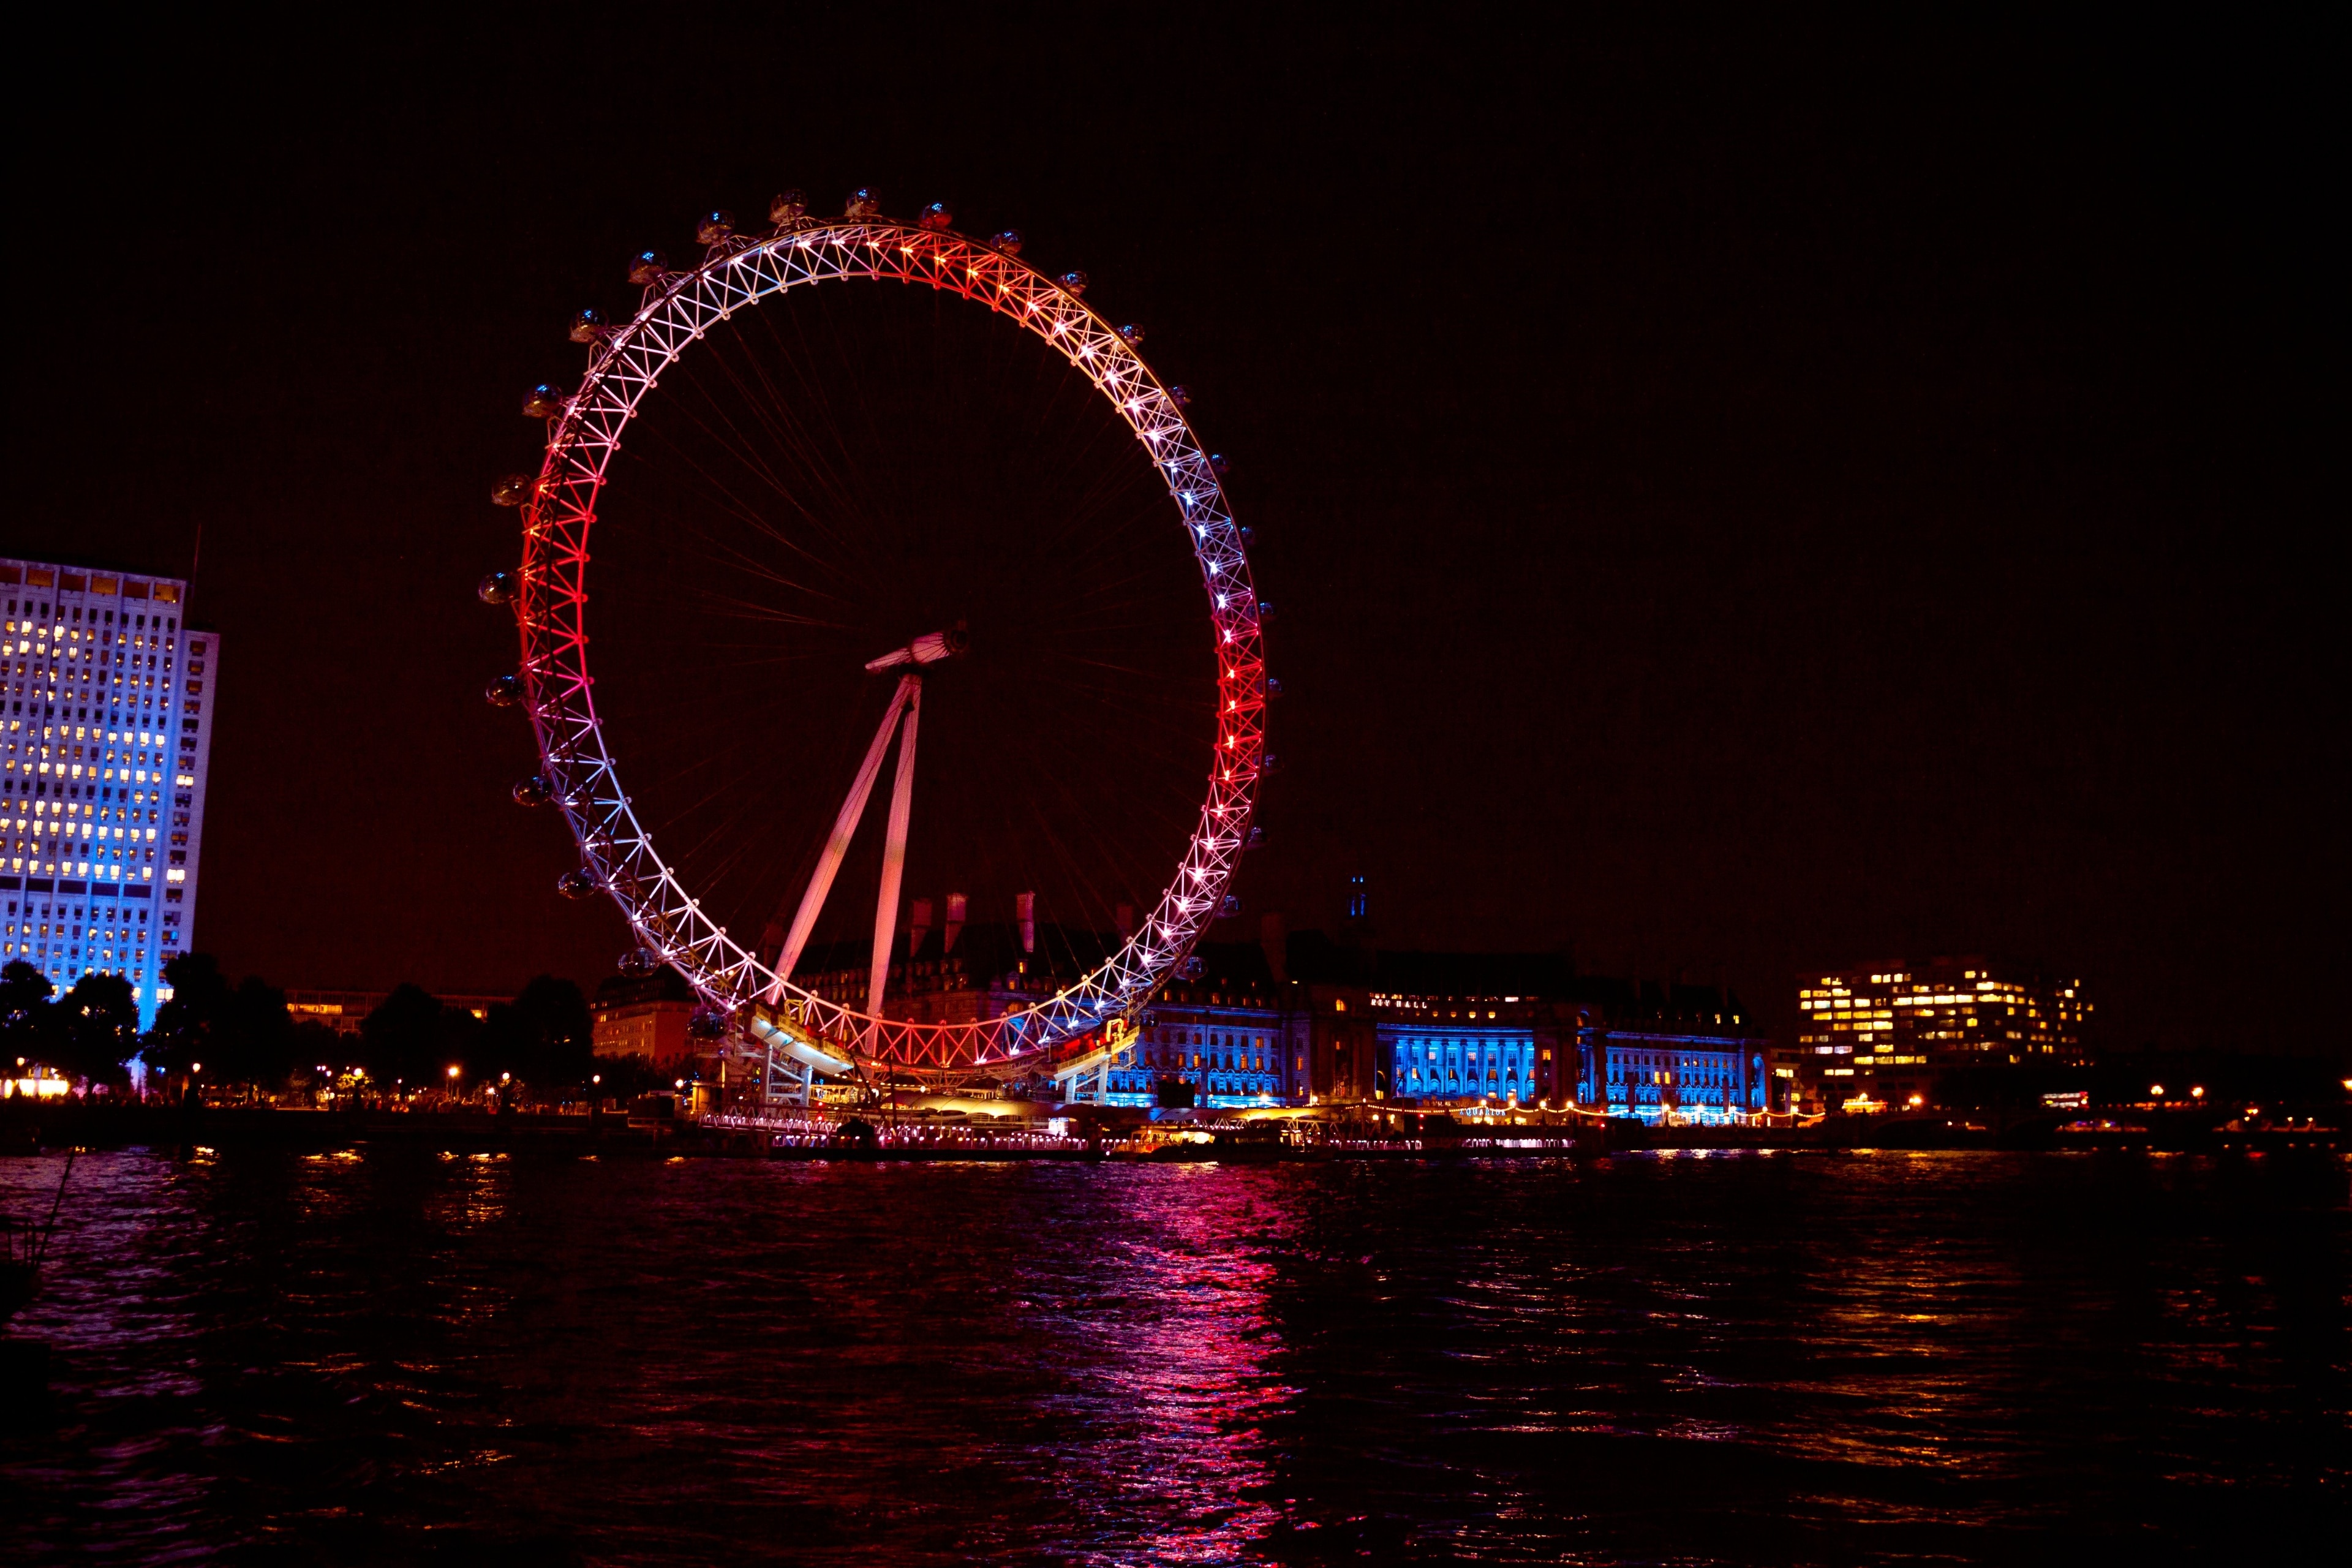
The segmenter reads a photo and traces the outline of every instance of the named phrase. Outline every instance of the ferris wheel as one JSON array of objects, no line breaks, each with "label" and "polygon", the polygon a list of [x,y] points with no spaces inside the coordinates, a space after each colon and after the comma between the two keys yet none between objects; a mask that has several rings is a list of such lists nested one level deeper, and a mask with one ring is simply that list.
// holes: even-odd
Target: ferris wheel
[{"label": "ferris wheel", "polygon": [[[557,890],[614,900],[636,938],[624,968],[673,967],[701,998],[697,1025],[798,1070],[801,1084],[883,1071],[954,1079],[1100,1067],[1141,1008],[1223,913],[1265,770],[1264,622],[1240,527],[1185,410],[1188,395],[1160,378],[1139,353],[1140,328],[1114,324],[1087,303],[1084,273],[1048,274],[1023,259],[1017,233],[967,237],[938,203],[911,223],[883,216],[874,193],[856,191],[839,218],[813,218],[797,191],[776,197],[759,234],[713,212],[697,226],[699,264],[675,269],[648,251],[629,270],[643,301],[625,321],[581,311],[571,331],[590,359],[577,388],[540,387],[524,405],[549,431],[540,471],[502,480],[495,499],[522,510],[520,569],[484,580],[482,598],[515,608],[520,669],[490,683],[492,702],[528,704],[541,763],[516,798],[560,807],[581,857]],[[902,884],[925,805],[942,820],[934,862],[1028,827],[1083,904],[1111,866],[1159,865],[1082,972],[990,1017],[892,1016],[885,984],[903,943]],[[873,861],[871,941],[862,994],[804,973],[821,918],[838,925],[866,891],[844,871]],[[886,281],[944,303],[872,341],[856,312],[806,327],[794,303]],[[918,790],[919,731],[934,712],[978,735],[945,783]],[[893,423],[856,379],[877,367],[926,379],[919,414]],[[1123,636],[1171,604],[1183,618],[1150,687]],[[1149,849],[1087,854],[1119,838],[1125,799],[1142,816],[1156,786],[1170,829]],[[974,362],[1003,366],[971,388],[934,385],[955,363],[925,349],[929,337],[972,338]],[[1013,829],[957,826],[974,794],[1004,778],[1023,814]],[[958,682],[965,666],[992,668],[1005,716],[980,727]],[[1087,405],[1003,414],[996,405],[1055,379]],[[665,768],[680,779],[667,819],[642,807],[630,784]],[[981,595],[995,571],[1012,608],[968,628],[959,588]],[[1079,836],[1056,814],[1077,778],[1096,791],[1095,824]],[[732,616],[769,637],[678,649],[684,637]],[[920,479],[881,505],[908,441],[936,448]],[[601,516],[631,520],[620,563],[595,574]],[[704,716],[629,736],[615,712],[667,713],[696,700]],[[761,938],[738,936],[753,899],[777,909]],[[936,518],[928,498],[962,485],[980,500]],[[1086,724],[1056,722],[1057,692],[1084,706]],[[887,814],[868,811],[895,743]],[[791,791],[806,823],[762,803]],[[1024,452],[1064,426],[1067,451]],[[1182,754],[1178,784],[1144,778]],[[901,590],[929,574],[929,595]]]}]

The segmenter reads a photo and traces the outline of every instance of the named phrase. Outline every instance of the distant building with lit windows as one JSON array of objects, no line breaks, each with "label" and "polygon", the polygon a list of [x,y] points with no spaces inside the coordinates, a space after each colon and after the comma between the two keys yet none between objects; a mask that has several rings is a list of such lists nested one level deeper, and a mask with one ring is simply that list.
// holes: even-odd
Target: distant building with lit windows
[{"label": "distant building with lit windows", "polygon": [[[285,992],[289,1014],[296,1023],[315,1022],[329,1027],[340,1036],[356,1037],[362,1035],[364,1020],[389,999],[389,991],[298,989]],[[510,997],[446,994],[436,997],[445,1009],[457,1008],[479,1020],[487,1019],[490,1006],[507,1005]]]},{"label": "distant building with lit windows", "polygon": [[1168,1104],[1233,1110],[1292,1103],[1295,1087],[1305,1079],[1307,1029],[1298,990],[1277,983],[1252,947],[1217,944],[1202,953],[1202,973],[1167,984],[1145,1013],[1135,1046],[1111,1064],[1104,1095],[1108,1103],[1143,1106]]},{"label": "distant building with lit windows", "polygon": [[184,625],[184,580],[0,556],[0,602],[5,639],[0,685],[0,962],[31,962],[62,992],[89,973],[120,974],[131,982],[145,1027],[162,998],[161,968],[187,949],[194,925],[219,637]]},{"label": "distant building with lit windows", "polygon": [[1991,1067],[2080,1062],[2084,1058],[2084,1033],[2091,1010],[2078,979],[2054,980],[2019,964],[1980,956],[1944,957],[1916,967],[1900,961],[1854,971],[1805,976],[1799,988],[1799,1059],[1830,1106],[1904,1105],[1914,1096],[1929,1097],[1940,1073]]},{"label": "distant building with lit windows", "polygon": [[599,984],[591,1005],[593,1054],[599,1058],[642,1057],[656,1070],[667,1071],[692,1065],[692,1059],[703,1047],[691,1035],[690,1023],[698,1004],[692,988],[676,970],[666,965],[648,976],[612,975]]}]

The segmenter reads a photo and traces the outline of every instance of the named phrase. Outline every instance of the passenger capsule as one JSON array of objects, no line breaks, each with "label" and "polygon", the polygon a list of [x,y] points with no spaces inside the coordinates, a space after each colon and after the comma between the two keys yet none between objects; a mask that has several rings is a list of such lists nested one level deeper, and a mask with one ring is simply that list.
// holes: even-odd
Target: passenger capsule
[{"label": "passenger capsule", "polygon": [[991,247],[1007,255],[1018,256],[1024,241],[1018,230],[1008,229],[995,233],[989,241]]},{"label": "passenger capsule", "polygon": [[1259,600],[1256,606],[1257,620],[1263,625],[1274,618],[1275,609],[1270,602]]},{"label": "passenger capsule", "polygon": [[770,221],[780,227],[800,218],[806,212],[807,205],[804,194],[797,189],[787,189],[772,198],[769,209]]},{"label": "passenger capsule", "polygon": [[1262,827],[1252,826],[1243,847],[1248,850],[1255,850],[1265,847],[1267,840],[1265,833]]},{"label": "passenger capsule", "polygon": [[494,486],[492,496],[493,503],[501,506],[519,506],[531,499],[537,485],[537,476],[513,473],[503,478]]},{"label": "passenger capsule", "polygon": [[1240,540],[1245,544],[1252,541],[1255,536],[1254,527],[1244,524],[1236,526],[1236,532]]},{"label": "passenger capsule", "polygon": [[1083,296],[1090,281],[1085,271],[1074,269],[1060,276],[1058,281],[1065,289],[1075,296]]},{"label": "passenger capsule", "polygon": [[723,209],[716,209],[707,214],[698,220],[695,232],[697,242],[705,246],[715,245],[731,237],[735,232],[732,214]]},{"label": "passenger capsule", "polygon": [[543,384],[533,388],[522,404],[522,413],[528,417],[545,419],[560,417],[569,406],[569,398],[554,386]]},{"label": "passenger capsule", "polygon": [[584,869],[576,868],[566,872],[558,879],[556,889],[561,896],[573,900],[583,900],[593,897],[600,889],[596,879]]},{"label": "passenger capsule", "polygon": [[859,187],[852,193],[845,205],[845,216],[852,217],[872,217],[880,215],[879,195],[870,187]]},{"label": "passenger capsule", "polygon": [[627,275],[629,283],[642,287],[656,285],[662,281],[667,271],[666,258],[660,251],[650,249],[639,253],[632,261]]},{"label": "passenger capsule", "polygon": [[1227,894],[1220,906],[1220,918],[1230,920],[1238,917],[1242,911],[1242,904],[1237,895]]},{"label": "passenger capsule", "polygon": [[486,702],[496,707],[511,707],[520,701],[523,694],[523,688],[519,677],[513,674],[504,674],[493,678],[486,684],[483,694]]},{"label": "passenger capsule", "polygon": [[1214,472],[1221,476],[1230,471],[1230,461],[1226,456],[1221,453],[1212,453],[1209,458],[1210,464]]},{"label": "passenger capsule", "polygon": [[616,964],[617,972],[627,976],[641,977],[654,973],[661,966],[658,956],[646,948],[635,947],[619,956]]},{"label": "passenger capsule", "polygon": [[702,1008],[690,1015],[688,1026],[689,1034],[701,1039],[715,1039],[723,1037],[728,1031],[729,1020],[725,1014],[715,1009]]},{"label": "passenger capsule", "polygon": [[516,804],[531,806],[545,805],[551,799],[554,788],[552,782],[543,774],[533,774],[517,782],[511,788],[511,795]]},{"label": "passenger capsule", "polygon": [[478,598],[486,605],[503,605],[513,598],[515,581],[512,574],[501,571],[492,573],[480,579],[477,588]]},{"label": "passenger capsule", "polygon": [[1144,329],[1140,325],[1130,323],[1118,327],[1117,331],[1120,339],[1131,347],[1139,345],[1145,336]]},{"label": "passenger capsule", "polygon": [[1189,389],[1186,385],[1177,384],[1167,388],[1168,395],[1171,400],[1180,406],[1189,406],[1192,399]]},{"label": "passenger capsule", "polygon": [[1280,773],[1280,762],[1276,754],[1269,752],[1264,754],[1261,760],[1259,770],[1262,775],[1271,775]]},{"label": "passenger capsule", "polygon": [[926,230],[941,231],[951,227],[954,215],[947,204],[935,202],[923,208],[919,219],[919,226]]},{"label": "passenger capsule", "polygon": [[1265,697],[1270,700],[1279,700],[1283,695],[1283,686],[1279,679],[1268,677],[1264,680],[1264,689]]},{"label": "passenger capsule", "polygon": [[576,343],[588,343],[595,342],[604,335],[606,324],[600,311],[591,308],[583,310],[574,316],[569,331],[570,340]]},{"label": "passenger capsule", "polygon": [[1202,958],[1196,955],[1188,958],[1182,967],[1182,975],[1189,980],[1199,980],[1204,973],[1204,963]]}]

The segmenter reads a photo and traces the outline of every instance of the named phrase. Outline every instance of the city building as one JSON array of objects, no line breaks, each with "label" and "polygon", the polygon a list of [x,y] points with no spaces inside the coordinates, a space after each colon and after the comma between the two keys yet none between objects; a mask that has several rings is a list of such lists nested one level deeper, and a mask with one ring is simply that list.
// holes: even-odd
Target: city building
[{"label": "city building", "polygon": [[1603,1104],[1611,1115],[1706,1124],[1735,1122],[1759,1112],[1789,1109],[1786,1091],[1776,1097],[1764,1040],[1756,1032],[1738,1033],[1741,1024],[1727,1019],[1731,1027],[1710,1031],[1704,1026],[1668,1028],[1634,1026],[1591,1028],[1580,1032],[1580,1062],[1586,1089],[1580,1102]]},{"label": "city building", "polygon": [[[1106,1091],[1112,1103],[1238,1108],[1271,1103],[1380,1104],[1479,1116],[1573,1107],[1653,1121],[1727,1122],[1788,1105],[1785,1092],[1776,1096],[1760,1031],[1734,995],[1717,987],[1640,984],[1578,974],[1565,955],[1384,952],[1309,931],[1289,933],[1270,915],[1256,943],[1202,943],[1192,973],[1167,985],[1147,1012],[1136,1047],[1112,1066]],[[1360,893],[1351,887],[1349,910],[1361,910]]]},{"label": "city building", "polygon": [[2032,1064],[2073,1064],[2084,1058],[2084,1032],[2091,1010],[2077,979],[2055,980],[2014,963],[1977,955],[1940,958],[1918,967],[1900,961],[1848,972],[1806,975],[1800,984],[1798,1057],[1828,1106],[1861,1109],[1933,1102],[1937,1078],[1956,1071]]},{"label": "city building", "polygon": [[[1653,1121],[1728,1121],[1786,1107],[1754,1021],[1727,989],[1580,976],[1564,954],[1474,954],[1380,951],[1372,945],[1361,879],[1350,882],[1340,941],[1318,931],[1288,932],[1276,914],[1263,919],[1259,942],[1205,942],[1141,1014],[1135,1039],[1106,1068],[1097,1094],[1109,1105],[1231,1110],[1280,1105],[1374,1103],[1483,1115],[1571,1107]],[[1014,921],[969,923],[967,900],[950,894],[942,923],[930,899],[914,899],[894,949],[883,1008],[890,1017],[952,1023],[994,1017],[1044,1000],[1100,963],[1123,937],[1034,920],[1033,904],[1016,900]],[[599,1054],[644,1049],[606,1044],[667,1026],[682,1053],[692,1006],[680,986],[667,1025],[655,1024],[647,983],[612,981],[598,989],[596,1010]],[[862,1006],[869,981],[870,944],[855,940],[807,950],[794,980],[829,1000]]]},{"label": "city building", "polygon": [[0,693],[0,962],[31,962],[62,992],[89,973],[120,974],[131,983],[145,1027],[166,995],[160,972],[193,941],[214,705],[218,688],[219,637],[184,625],[185,581],[58,563],[0,557],[0,603],[5,638]]},{"label": "city building", "polygon": [[[340,1035],[359,1037],[365,1019],[389,998],[389,991],[307,989],[286,992],[288,1011],[295,1023],[312,1021],[325,1024]],[[461,1008],[478,1020],[487,1020],[491,1006],[507,1005],[511,999],[504,996],[447,995],[436,998],[446,1007]]]},{"label": "city building", "polygon": [[1137,1043],[1108,1071],[1105,1099],[1114,1104],[1233,1109],[1292,1103],[1306,1078],[1309,1032],[1299,989],[1276,981],[1259,949],[1245,944],[1203,944],[1198,973],[1164,985],[1141,1021]]},{"label": "city building", "polygon": [[666,966],[643,977],[614,975],[600,984],[591,1003],[593,1055],[602,1058],[643,1057],[656,1070],[671,1071],[688,1065],[698,1047],[688,1027],[697,1005],[692,988],[676,970]]}]

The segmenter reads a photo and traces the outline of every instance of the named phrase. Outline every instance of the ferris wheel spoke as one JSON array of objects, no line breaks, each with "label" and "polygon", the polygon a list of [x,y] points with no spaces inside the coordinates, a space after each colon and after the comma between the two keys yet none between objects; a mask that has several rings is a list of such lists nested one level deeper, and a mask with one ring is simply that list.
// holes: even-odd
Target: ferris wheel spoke
[{"label": "ferris wheel spoke", "polygon": [[781,1000],[856,832],[890,741],[921,679],[911,672],[901,679],[840,811],[815,870],[805,889],[776,963],[769,1001]]},{"label": "ferris wheel spoke", "polygon": [[920,676],[911,672],[901,678],[901,689],[906,693],[905,712],[885,847],[876,914],[866,1011],[868,1016],[879,1019],[887,979],[909,828],[921,691]]}]

